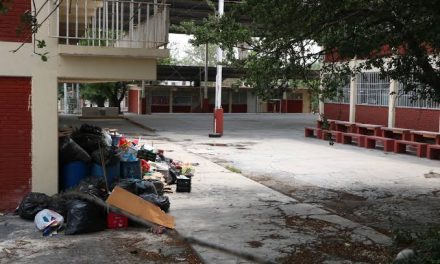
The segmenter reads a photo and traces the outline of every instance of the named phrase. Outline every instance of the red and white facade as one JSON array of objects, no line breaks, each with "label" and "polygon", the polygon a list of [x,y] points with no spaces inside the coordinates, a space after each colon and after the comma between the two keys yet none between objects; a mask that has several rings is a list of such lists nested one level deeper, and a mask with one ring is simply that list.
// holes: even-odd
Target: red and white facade
[{"label": "red and white facade", "polygon": [[[32,133],[30,97],[31,95],[31,71],[27,66],[20,69],[14,63],[9,65],[3,65],[4,70],[0,76],[0,113],[1,111],[0,123],[0,209],[5,208],[11,209],[17,206],[17,202],[21,199],[24,194],[31,190],[31,165],[32,161],[31,152],[31,141]],[[0,64],[9,63],[10,53],[4,55],[5,48],[15,49],[25,40],[22,36],[17,36],[16,31],[20,24],[20,16],[27,10],[31,10],[31,2],[28,0],[16,0],[6,15],[0,15],[0,45],[4,47],[0,56],[2,58]],[[17,55],[15,59],[20,59],[21,55]]]},{"label": "red and white facade", "polygon": [[[0,212],[13,210],[28,191],[42,192],[51,195],[58,192],[58,83],[79,83],[141,80],[146,79],[155,80],[157,60],[169,56],[169,51],[163,47],[168,41],[168,33],[169,17],[168,6],[161,3],[97,0],[59,1],[35,0],[35,7],[30,0],[15,0],[9,2],[10,7],[6,15],[0,15],[0,158]],[[18,36],[16,32],[20,25],[20,18],[24,12],[34,8],[38,10],[38,21],[45,21],[34,36],[25,32]],[[46,47],[34,50],[33,37],[46,42]],[[43,61],[35,52],[47,53],[47,62]],[[11,51],[22,45],[15,54]],[[136,20],[127,19],[135,16]]]},{"label": "red and white facade", "polygon": [[440,115],[440,104],[432,102],[428,100],[412,100],[410,95],[404,93],[401,84],[394,80],[385,79],[381,79],[378,72],[372,71],[361,73],[354,77],[343,87],[341,87],[342,95],[335,99],[325,101],[325,103],[321,103],[321,111],[327,119],[331,119],[362,123],[383,125],[384,126],[437,132],[440,131],[439,125]]}]

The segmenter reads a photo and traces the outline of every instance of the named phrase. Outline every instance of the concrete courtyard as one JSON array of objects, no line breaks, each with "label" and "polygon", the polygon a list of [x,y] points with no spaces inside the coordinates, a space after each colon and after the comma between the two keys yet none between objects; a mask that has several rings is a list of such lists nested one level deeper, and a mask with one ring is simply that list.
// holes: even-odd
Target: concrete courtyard
[{"label": "concrete courtyard", "polygon": [[[192,193],[170,193],[171,208],[169,213],[176,217],[176,228],[180,234],[279,263],[389,263],[395,253],[391,248],[393,230],[400,229],[415,231],[437,223],[440,215],[440,203],[437,196],[440,192],[439,161],[421,159],[411,155],[386,154],[381,150],[369,150],[347,145],[331,145],[326,141],[304,137],[304,126],[315,126],[316,116],[303,114],[235,114],[225,115],[225,135],[221,138],[209,138],[208,134],[212,131],[212,114],[154,114],[148,116],[126,115],[130,122],[123,120],[79,120],[74,117],[60,117],[60,125],[77,125],[85,122],[105,127],[117,128],[123,133],[136,137],[141,136],[143,141],[165,150],[165,155],[176,160],[199,163],[192,184]],[[196,251],[206,263],[251,263],[222,252],[194,245]],[[155,131],[144,130],[140,127],[150,128]]]},{"label": "concrete courtyard", "polygon": [[413,155],[386,153],[379,149],[372,150],[348,145],[336,144],[331,146],[325,141],[304,137],[304,126],[316,126],[317,115],[308,114],[263,114],[225,114],[225,129],[223,138],[209,139],[208,135],[212,130],[212,114],[155,114],[147,116],[128,115],[129,119],[156,130],[157,135],[180,145],[187,151],[206,158],[223,166],[237,169],[245,176],[301,201],[319,204],[336,213],[380,230],[385,233],[397,228],[424,228],[424,224],[437,224],[440,214],[440,203],[438,197],[440,190],[440,161],[419,158]]}]

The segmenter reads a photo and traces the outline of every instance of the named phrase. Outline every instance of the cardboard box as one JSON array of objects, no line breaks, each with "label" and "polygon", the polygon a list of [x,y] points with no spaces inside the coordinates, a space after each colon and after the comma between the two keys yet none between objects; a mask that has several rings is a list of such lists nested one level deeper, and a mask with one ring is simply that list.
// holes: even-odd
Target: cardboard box
[{"label": "cardboard box", "polygon": [[116,186],[107,200],[107,203],[124,211],[147,221],[166,227],[171,229],[175,229],[175,220],[173,216],[169,215],[164,212],[157,206],[149,202],[144,200],[138,196],[127,191],[120,187]]}]

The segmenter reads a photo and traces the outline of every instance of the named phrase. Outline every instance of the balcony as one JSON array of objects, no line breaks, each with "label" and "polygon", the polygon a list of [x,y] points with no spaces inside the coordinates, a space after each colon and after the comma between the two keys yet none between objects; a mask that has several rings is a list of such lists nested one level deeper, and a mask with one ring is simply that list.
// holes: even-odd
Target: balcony
[{"label": "balcony", "polygon": [[52,37],[58,38],[58,44],[63,45],[89,47],[105,47],[120,48],[143,49],[155,49],[164,48],[168,42],[169,20],[169,6],[165,4],[142,2],[114,0],[56,0],[59,7],[56,11],[56,30],[51,30],[56,33]]}]

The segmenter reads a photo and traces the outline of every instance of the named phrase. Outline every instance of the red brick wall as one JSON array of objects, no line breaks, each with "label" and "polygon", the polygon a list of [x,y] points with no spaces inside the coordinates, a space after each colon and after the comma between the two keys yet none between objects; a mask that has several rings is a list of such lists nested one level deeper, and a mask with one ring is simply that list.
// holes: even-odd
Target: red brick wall
[{"label": "red brick wall", "polygon": [[355,121],[358,123],[374,124],[379,125],[387,126],[388,124],[388,107],[376,106],[360,105],[356,105],[356,110]]},{"label": "red brick wall", "polygon": [[31,10],[31,0],[12,0],[9,5],[10,7],[7,13],[3,15],[0,14],[0,41],[17,42],[24,42],[22,41],[31,42],[32,38],[27,39],[28,36],[30,36],[29,30],[17,35],[17,30],[20,25],[20,18],[23,13],[27,10]]},{"label": "red brick wall", "polygon": [[0,169],[0,211],[5,210],[11,210],[15,208],[26,193],[30,191],[31,187],[31,129],[32,131],[31,111],[29,107],[29,97],[31,90],[31,78],[0,77]]},{"label": "red brick wall", "polygon": [[435,132],[439,131],[439,126],[440,110],[427,109],[407,108],[396,108],[396,127],[413,129],[420,130],[435,131]]},{"label": "red brick wall", "polygon": [[329,103],[325,103],[324,108],[324,114],[327,119],[333,119],[337,120],[348,121],[349,119],[349,104],[343,104]]}]

